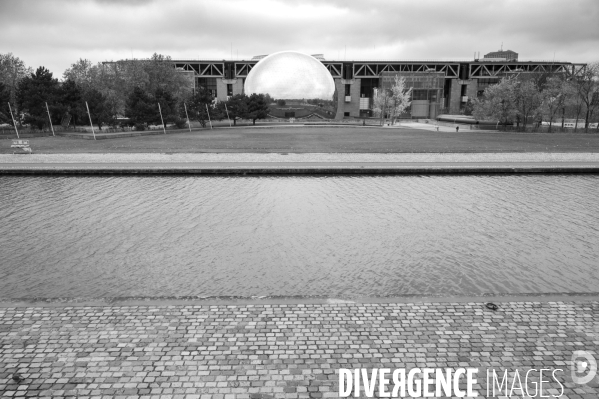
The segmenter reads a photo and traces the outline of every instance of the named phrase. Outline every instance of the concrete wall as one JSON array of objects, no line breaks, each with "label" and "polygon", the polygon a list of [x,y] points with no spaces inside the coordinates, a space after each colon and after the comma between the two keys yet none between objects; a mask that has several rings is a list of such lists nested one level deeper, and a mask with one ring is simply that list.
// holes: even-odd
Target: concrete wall
[{"label": "concrete wall", "polygon": [[478,83],[478,79],[473,79],[468,81],[469,83],[467,89],[467,95],[470,100],[477,98]]},{"label": "concrete wall", "polygon": [[449,113],[452,114],[459,114],[462,107],[461,100],[461,88],[462,84],[466,84],[467,86],[465,95],[470,99],[476,98],[477,94],[478,85],[478,81],[475,79],[466,80],[452,79],[451,82],[450,94]]},{"label": "concrete wall", "polygon": [[216,82],[217,89],[217,93],[216,97],[218,101],[226,101],[227,99],[227,84],[223,82],[223,79],[217,77]]},{"label": "concrete wall", "polygon": [[451,82],[449,97],[449,114],[459,114],[460,109],[461,93],[461,81],[456,79],[452,79]]},{"label": "concrete wall", "polygon": [[[335,119],[343,119],[346,112],[350,112],[350,118],[360,116],[360,93],[361,79],[343,80],[345,79],[334,79],[335,85],[338,95],[338,100],[337,113]],[[350,92],[351,102],[345,102],[345,84],[351,84]]]},{"label": "concrete wall", "polygon": [[217,97],[218,101],[227,101],[227,84],[233,84],[233,95],[239,94],[243,94],[243,79],[239,78],[235,79],[228,79],[216,78],[217,92]]},{"label": "concrete wall", "polygon": [[340,82],[343,80],[339,79],[334,79],[335,86],[337,95],[337,111],[335,117],[335,119],[343,119],[344,111],[345,107],[344,98],[344,85]]},{"label": "concrete wall", "polygon": [[440,104],[438,103],[430,103],[429,106],[429,114],[428,118],[436,118],[437,115],[439,115]]},{"label": "concrete wall", "polygon": [[413,100],[411,104],[411,116],[415,118],[428,118],[430,110],[429,109],[429,101],[427,100]]}]

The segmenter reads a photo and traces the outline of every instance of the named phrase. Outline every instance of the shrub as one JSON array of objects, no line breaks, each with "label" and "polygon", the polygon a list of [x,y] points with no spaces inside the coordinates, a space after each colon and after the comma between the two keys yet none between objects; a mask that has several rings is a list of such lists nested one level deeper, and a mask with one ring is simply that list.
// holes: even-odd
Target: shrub
[{"label": "shrub", "polygon": [[175,124],[177,128],[182,129],[180,128],[185,128],[187,123],[187,120],[182,118],[176,118],[175,120]]},{"label": "shrub", "polygon": [[145,129],[145,125],[141,123],[137,123],[136,125],[135,123],[135,127],[134,125],[136,131],[144,131]]}]

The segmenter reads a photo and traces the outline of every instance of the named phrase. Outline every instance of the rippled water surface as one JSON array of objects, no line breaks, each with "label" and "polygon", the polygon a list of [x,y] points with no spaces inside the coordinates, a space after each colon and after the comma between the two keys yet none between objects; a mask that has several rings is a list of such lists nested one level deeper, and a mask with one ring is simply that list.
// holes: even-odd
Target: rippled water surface
[{"label": "rippled water surface", "polygon": [[46,297],[199,296],[272,296],[318,295],[334,297],[393,296],[410,294],[471,295],[486,293],[526,293],[599,292],[599,176],[529,176],[230,177],[0,177],[0,298]]}]

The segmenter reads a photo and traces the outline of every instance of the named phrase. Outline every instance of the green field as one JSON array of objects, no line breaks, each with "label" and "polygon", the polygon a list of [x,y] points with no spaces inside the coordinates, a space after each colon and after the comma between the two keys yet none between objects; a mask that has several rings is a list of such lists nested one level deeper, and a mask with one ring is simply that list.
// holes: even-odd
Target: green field
[{"label": "green field", "polygon": [[[70,137],[41,137],[29,138],[34,153],[198,153],[202,152],[281,153],[446,153],[505,152],[599,152],[599,134],[585,134],[559,133],[549,134],[490,132],[479,131],[441,132],[417,129],[401,128],[309,126],[283,127],[251,127],[204,129],[171,131],[166,135],[161,134],[145,136],[114,138],[95,141]],[[0,153],[12,153],[11,139],[0,139]]]}]

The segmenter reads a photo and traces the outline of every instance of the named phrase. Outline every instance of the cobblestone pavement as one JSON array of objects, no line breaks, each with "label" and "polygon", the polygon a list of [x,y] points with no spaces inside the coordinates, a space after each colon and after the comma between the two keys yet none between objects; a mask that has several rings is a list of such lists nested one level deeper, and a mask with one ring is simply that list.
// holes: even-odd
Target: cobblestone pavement
[{"label": "cobblestone pavement", "polygon": [[[178,397],[222,399],[313,398],[338,397],[339,368],[441,368],[478,367],[478,397],[486,397],[486,370],[491,369],[514,376],[517,368],[522,378],[529,369],[563,369],[555,373],[564,388],[562,398],[597,399],[599,391],[599,377],[585,385],[574,384],[570,375],[572,352],[578,349],[597,354],[599,346],[599,301],[584,302],[504,302],[497,311],[487,309],[482,303],[434,303],[238,305],[124,306],[8,307],[0,308],[0,391],[4,397]],[[546,371],[543,395],[561,395],[561,387]],[[11,378],[16,372],[24,379],[18,383]],[[511,397],[521,397],[521,391],[516,389]]]}]

